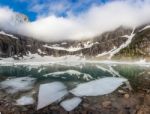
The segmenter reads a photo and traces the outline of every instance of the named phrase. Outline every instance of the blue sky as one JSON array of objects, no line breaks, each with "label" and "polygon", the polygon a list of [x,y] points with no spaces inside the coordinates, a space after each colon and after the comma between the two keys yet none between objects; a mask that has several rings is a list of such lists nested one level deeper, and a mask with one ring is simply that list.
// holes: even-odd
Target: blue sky
[{"label": "blue sky", "polygon": [[72,14],[77,15],[89,9],[91,6],[96,5],[104,4],[105,3],[109,1],[107,0],[0,0],[0,6],[7,6],[17,12],[23,13],[27,15],[31,21],[33,21],[40,15],[41,17],[41,15],[45,16],[50,15],[63,16],[67,16],[68,13],[74,13]]}]

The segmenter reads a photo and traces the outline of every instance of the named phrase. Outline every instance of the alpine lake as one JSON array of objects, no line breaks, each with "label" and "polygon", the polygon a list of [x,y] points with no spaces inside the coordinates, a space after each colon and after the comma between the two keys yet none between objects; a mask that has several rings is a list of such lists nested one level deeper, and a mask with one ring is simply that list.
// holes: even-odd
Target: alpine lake
[{"label": "alpine lake", "polygon": [[[0,65],[0,112],[9,114],[13,112],[14,113],[19,114],[19,112],[25,114],[35,114],[33,113],[42,114],[66,114],[69,109],[72,113],[81,114],[85,111],[85,114],[149,114],[150,104],[150,65],[130,64],[119,64],[91,63],[80,63],[82,64],[72,65],[59,64],[37,65]],[[74,109],[73,111],[64,106],[64,108],[61,104],[64,100],[69,99],[74,97],[78,98],[82,100],[81,102],[76,104],[78,106],[74,107],[74,104],[70,104]],[[40,101],[41,97],[46,98],[49,92],[47,91],[51,91],[51,86],[55,92],[50,92],[50,96],[52,97],[47,105],[42,102],[38,111],[37,106]],[[59,84],[62,84],[63,88],[61,88],[68,92],[62,95],[58,97],[57,89]],[[42,90],[41,86],[47,84],[54,84],[50,86],[46,90]],[[120,82],[116,79],[122,79],[127,80]],[[139,113],[136,111],[146,111],[143,113]],[[22,99],[20,98],[24,96],[28,98]],[[43,93],[40,96],[40,92],[45,92]],[[79,88],[80,92],[77,92]],[[29,99],[29,97],[33,99]],[[5,109],[9,109],[6,111]]]}]

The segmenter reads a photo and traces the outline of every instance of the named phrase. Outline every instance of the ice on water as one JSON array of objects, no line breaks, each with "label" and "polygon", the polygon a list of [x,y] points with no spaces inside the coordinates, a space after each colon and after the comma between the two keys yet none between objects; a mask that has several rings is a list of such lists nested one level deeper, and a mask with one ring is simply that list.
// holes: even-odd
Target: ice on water
[{"label": "ice on water", "polygon": [[28,96],[22,96],[22,97],[16,100],[16,105],[30,105],[34,103],[34,99],[32,97]]},{"label": "ice on water", "polygon": [[68,99],[62,102],[61,103],[60,105],[67,111],[72,111],[74,109],[81,103],[82,99],[78,97],[73,97],[75,98]]},{"label": "ice on water", "polygon": [[0,86],[1,88],[7,90],[5,91],[12,94],[20,91],[26,91],[32,89],[34,82],[35,84],[36,79],[31,77],[20,77],[18,78],[8,79],[4,81],[0,82]]},{"label": "ice on water", "polygon": [[67,88],[66,87],[63,83],[59,82],[51,82],[53,83],[42,84],[40,85],[38,97],[38,103],[37,110],[45,107],[59,100],[61,100],[61,98],[68,94]]},{"label": "ice on water", "polygon": [[95,96],[107,94],[111,93],[117,89],[117,88],[123,84],[123,82],[128,81],[124,78],[109,77],[105,77],[107,78],[104,78],[96,80],[81,84],[80,83],[77,87],[70,91],[71,93],[77,96]]}]

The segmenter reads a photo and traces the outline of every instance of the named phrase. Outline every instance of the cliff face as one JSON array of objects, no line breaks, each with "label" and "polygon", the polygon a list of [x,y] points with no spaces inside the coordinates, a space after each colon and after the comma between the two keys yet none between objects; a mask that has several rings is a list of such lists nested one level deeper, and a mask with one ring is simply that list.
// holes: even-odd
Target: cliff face
[{"label": "cliff face", "polygon": [[18,45],[17,47],[18,44],[16,39],[10,38],[9,37],[4,35],[0,35],[0,56],[2,57],[6,57],[11,56],[17,53],[17,50],[18,48],[17,49]]},{"label": "cliff face", "polygon": [[32,52],[34,52],[35,46],[38,45],[33,43],[36,42],[36,41],[29,38],[27,38],[22,36],[18,37],[16,34],[15,36],[11,34],[12,35],[2,32],[0,32],[0,56],[3,57],[8,57],[16,55],[19,56],[25,55],[29,52],[27,51],[30,51],[30,46],[27,45],[30,44],[34,44],[32,48]]},{"label": "cliff face", "polygon": [[54,42],[48,43],[40,41],[35,40],[35,39],[19,35],[4,33],[6,32],[0,32],[0,56],[3,57],[8,57],[16,55],[18,56],[22,56],[28,54],[28,52],[34,53],[38,53],[41,55],[52,55],[56,56],[71,55],[76,55],[83,54],[81,55],[92,57],[90,56],[95,56],[105,51],[108,51],[115,47],[119,47],[120,45],[126,41],[126,38],[120,38],[120,36],[128,34],[130,34],[131,30],[121,27],[113,31],[107,32],[103,34],[92,39],[81,41],[68,41]]},{"label": "cliff face", "polygon": [[125,48],[121,50],[120,51],[120,52],[115,55],[116,57],[121,58],[122,56],[127,57],[132,57],[136,58],[143,57],[143,58],[148,57],[150,56],[150,26],[146,26],[142,28],[141,29],[136,31],[131,43]]}]

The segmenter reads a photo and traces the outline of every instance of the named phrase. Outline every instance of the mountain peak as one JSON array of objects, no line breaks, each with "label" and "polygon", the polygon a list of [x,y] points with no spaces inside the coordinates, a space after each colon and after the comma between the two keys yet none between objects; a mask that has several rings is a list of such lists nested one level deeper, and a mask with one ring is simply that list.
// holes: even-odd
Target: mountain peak
[{"label": "mountain peak", "polygon": [[15,24],[20,24],[24,23],[29,22],[29,20],[27,16],[23,14],[19,13],[16,13],[12,18],[14,24],[17,25]]}]

